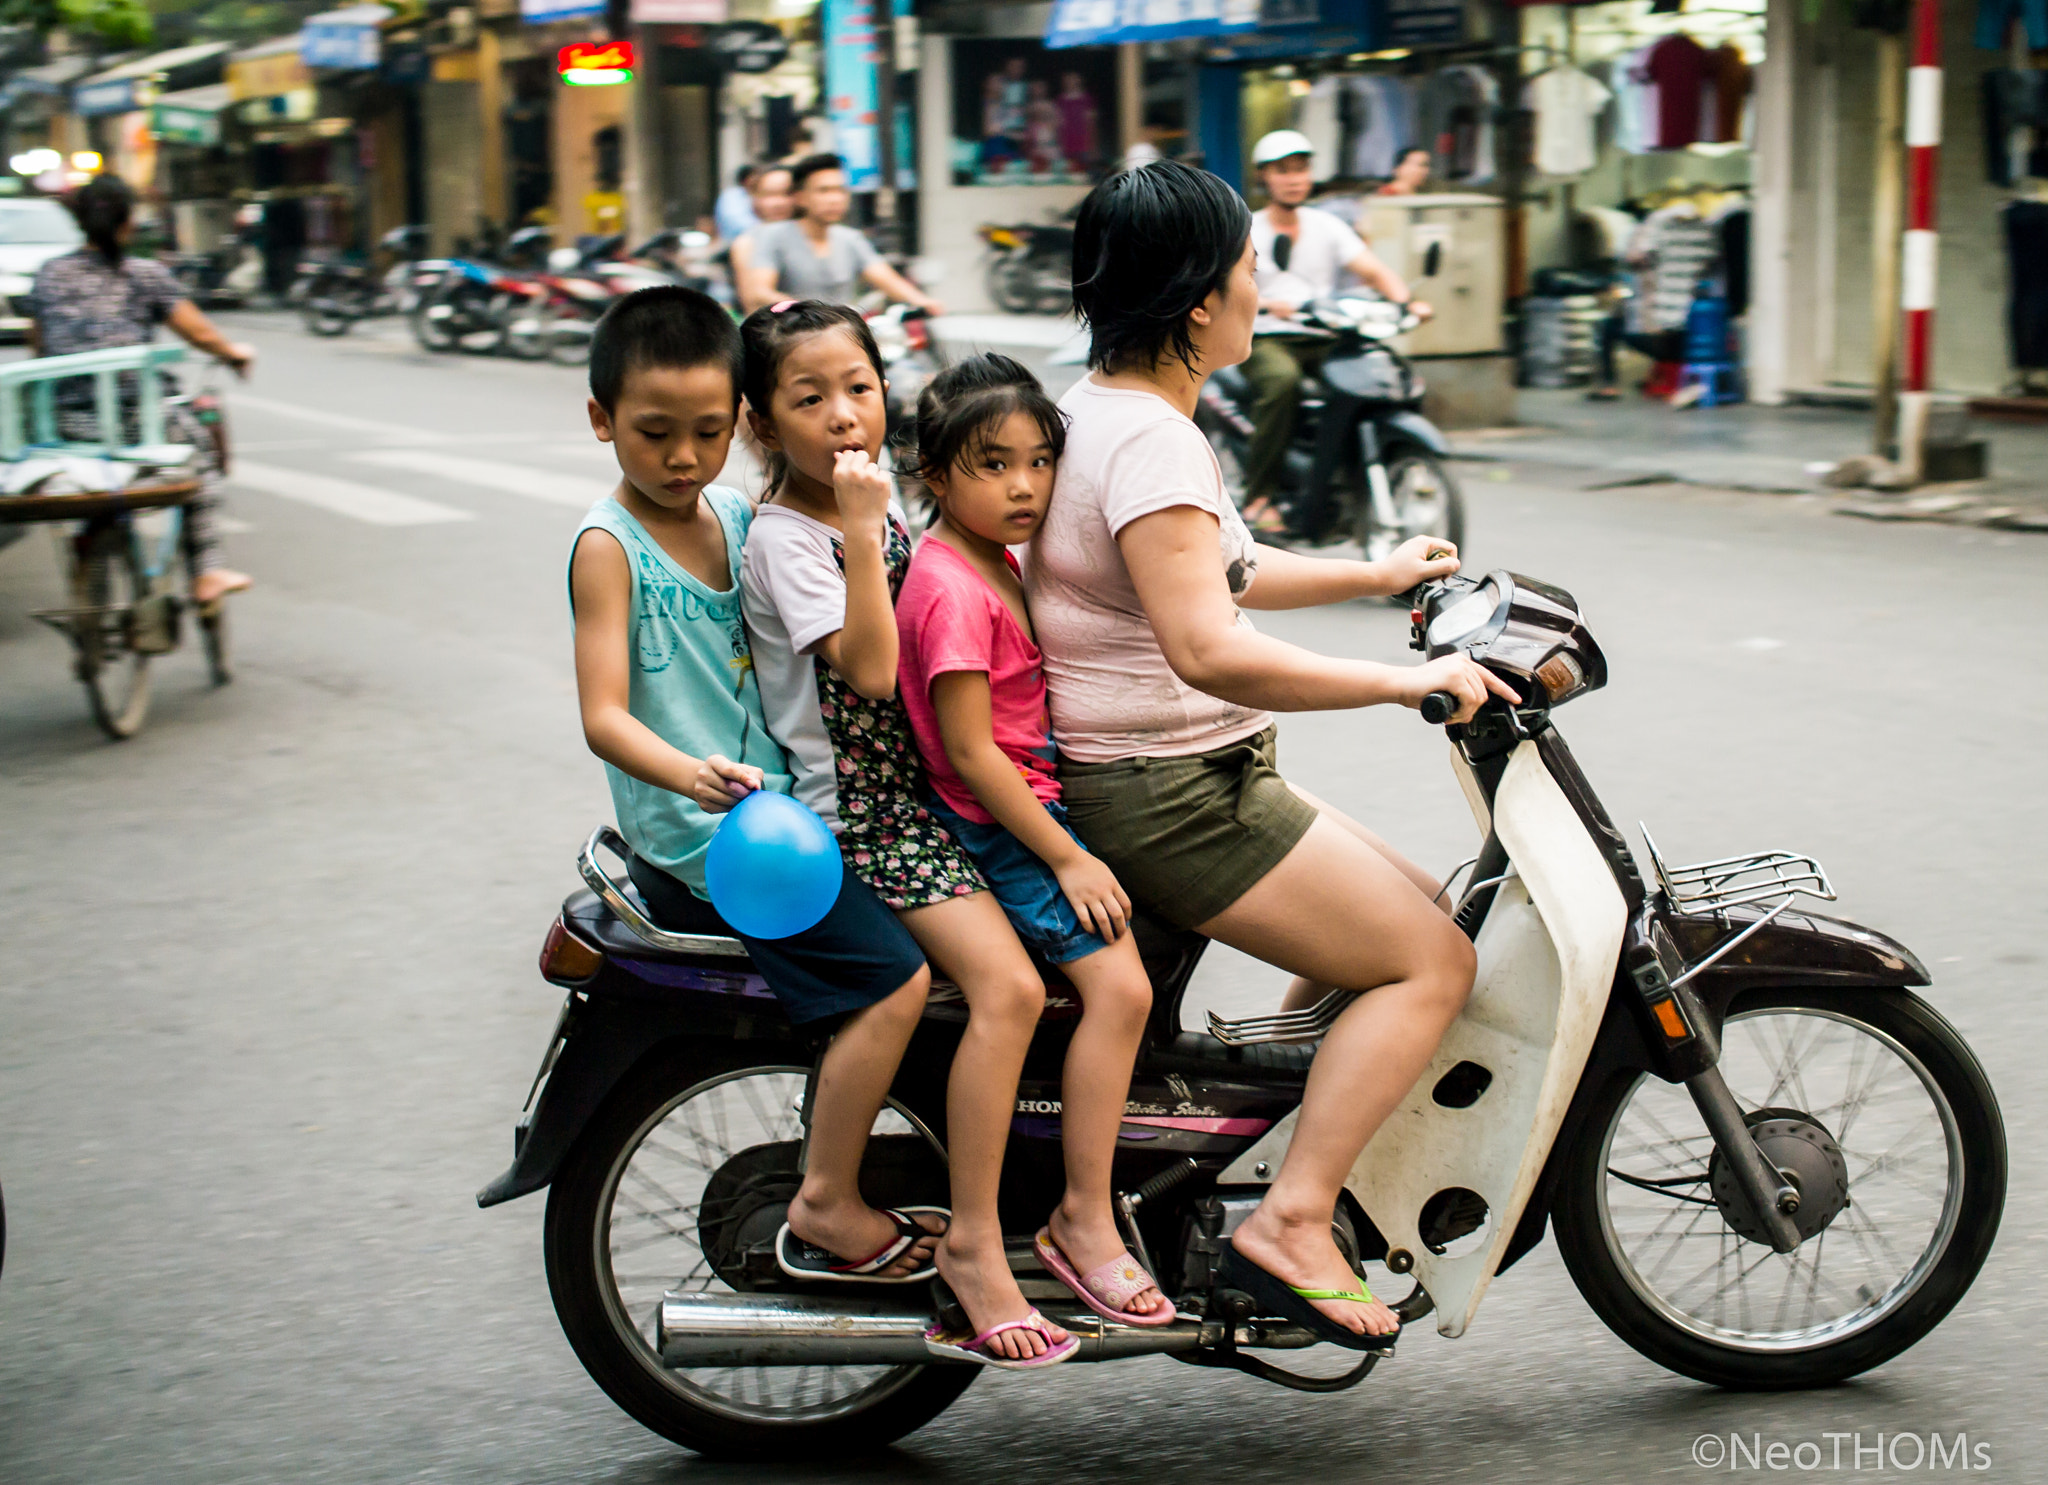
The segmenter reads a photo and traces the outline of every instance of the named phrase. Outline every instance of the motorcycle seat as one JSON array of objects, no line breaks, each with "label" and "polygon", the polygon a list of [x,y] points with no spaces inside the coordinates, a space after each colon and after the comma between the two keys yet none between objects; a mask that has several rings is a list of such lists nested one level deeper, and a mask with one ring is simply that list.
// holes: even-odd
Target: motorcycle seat
[{"label": "motorcycle seat", "polygon": [[1185,1073],[1213,1078],[1225,1067],[1257,1071],[1263,1079],[1298,1077],[1304,1081],[1317,1049],[1316,1043],[1279,1043],[1231,1046],[1206,1033],[1182,1030],[1167,1042],[1155,1042],[1142,1058],[1141,1065],[1148,1074]]}]

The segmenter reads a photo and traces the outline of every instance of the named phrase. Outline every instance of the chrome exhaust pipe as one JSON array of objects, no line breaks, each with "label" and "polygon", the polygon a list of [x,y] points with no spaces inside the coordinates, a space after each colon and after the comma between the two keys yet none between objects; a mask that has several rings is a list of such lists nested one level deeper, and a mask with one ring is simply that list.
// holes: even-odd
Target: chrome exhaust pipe
[{"label": "chrome exhaust pipe", "polygon": [[[815,1298],[797,1294],[665,1293],[658,1313],[657,1346],[664,1367],[947,1364],[925,1349],[923,1331],[934,1322],[932,1310],[895,1299]],[[1190,1352],[1222,1342],[1222,1323],[1184,1319],[1162,1327],[1130,1327],[1104,1321],[1090,1312],[1041,1303],[1046,1317],[1082,1340],[1076,1361],[1105,1361],[1139,1356]],[[1307,1330],[1255,1325],[1239,1329],[1239,1343],[1274,1349],[1292,1349],[1316,1343]]]}]

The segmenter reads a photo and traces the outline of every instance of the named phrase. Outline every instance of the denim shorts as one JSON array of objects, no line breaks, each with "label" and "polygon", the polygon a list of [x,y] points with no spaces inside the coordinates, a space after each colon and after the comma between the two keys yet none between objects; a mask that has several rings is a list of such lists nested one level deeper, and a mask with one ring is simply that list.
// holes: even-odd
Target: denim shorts
[{"label": "denim shorts", "polygon": [[[998,823],[979,823],[965,819],[934,795],[925,802],[976,864],[1024,945],[1049,963],[1060,964],[1078,960],[1107,947],[1107,942],[1081,924],[1050,866]],[[1044,805],[1051,817],[1080,844],[1068,825],[1065,808],[1056,802]]]}]

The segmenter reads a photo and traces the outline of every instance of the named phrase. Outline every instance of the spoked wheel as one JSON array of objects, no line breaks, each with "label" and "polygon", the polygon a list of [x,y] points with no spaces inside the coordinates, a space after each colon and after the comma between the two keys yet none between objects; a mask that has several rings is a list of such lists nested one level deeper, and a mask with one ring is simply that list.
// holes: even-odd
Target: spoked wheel
[{"label": "spoked wheel", "polygon": [[77,651],[77,672],[87,691],[96,720],[111,739],[124,740],[137,733],[146,715],[150,699],[149,656],[136,650],[130,641],[130,627],[136,604],[145,596],[145,586],[136,564],[129,532],[124,524],[110,521],[87,531],[74,577],[73,633]]},{"label": "spoked wheel", "polygon": [[[664,1369],[657,1353],[656,1324],[667,1291],[726,1293],[791,1283],[761,1259],[794,1192],[806,1069],[789,1065],[720,1066],[715,1055],[685,1052],[662,1060],[621,1087],[582,1136],[551,1189],[546,1228],[547,1267],[557,1313],[581,1362],[615,1403],[653,1431],[701,1453],[748,1458],[815,1457],[881,1447],[930,1420],[971,1385],[979,1368],[946,1366],[779,1366]],[[874,1133],[939,1155],[928,1134],[893,1107],[883,1109]]]},{"label": "spoked wheel", "polygon": [[1434,454],[1408,446],[1389,459],[1386,471],[1390,490],[1393,521],[1389,525],[1377,510],[1362,479],[1354,505],[1354,538],[1368,561],[1381,560],[1404,542],[1418,535],[1442,536],[1455,545],[1462,543],[1464,519],[1463,495],[1445,465]]},{"label": "spoked wheel", "polygon": [[1014,314],[1034,313],[1038,307],[1039,295],[1035,272],[1022,253],[1005,253],[993,259],[988,265],[985,276],[986,286],[990,297],[1003,312]]},{"label": "spoked wheel", "polygon": [[1763,1240],[1685,1089],[1645,1075],[1605,1094],[1570,1151],[1555,1212],[1559,1247],[1581,1292],[1609,1327],[1643,1355],[1689,1377],[1730,1388],[1786,1389],[1829,1385],[1881,1364],[1913,1345],[1946,1316],[1978,1274],[2000,1221],[2006,1184],[2006,1143],[1995,1097],[1968,1046],[1934,1010],[1907,991],[1785,990],[1738,998],[1725,1029],[1721,1067],[1767,1157],[1801,1190],[1801,1247],[1781,1256]]},{"label": "spoked wheel", "polygon": [[356,317],[331,297],[323,296],[309,299],[302,307],[302,320],[307,330],[313,335],[323,337],[335,337],[348,333]]},{"label": "spoked wheel", "polygon": [[408,318],[416,340],[426,350],[436,353],[448,353],[460,349],[461,339],[455,328],[457,312],[442,289],[436,288],[422,295]]}]

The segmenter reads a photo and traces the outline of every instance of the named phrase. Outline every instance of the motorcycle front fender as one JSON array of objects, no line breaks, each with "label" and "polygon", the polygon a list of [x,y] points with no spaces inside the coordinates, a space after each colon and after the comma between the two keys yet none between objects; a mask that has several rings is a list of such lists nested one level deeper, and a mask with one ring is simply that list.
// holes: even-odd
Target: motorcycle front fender
[{"label": "motorcycle front fender", "polygon": [[1400,438],[1406,438],[1420,445],[1439,458],[1451,458],[1451,449],[1443,433],[1426,417],[1414,410],[1402,410],[1378,419],[1383,446]]}]

